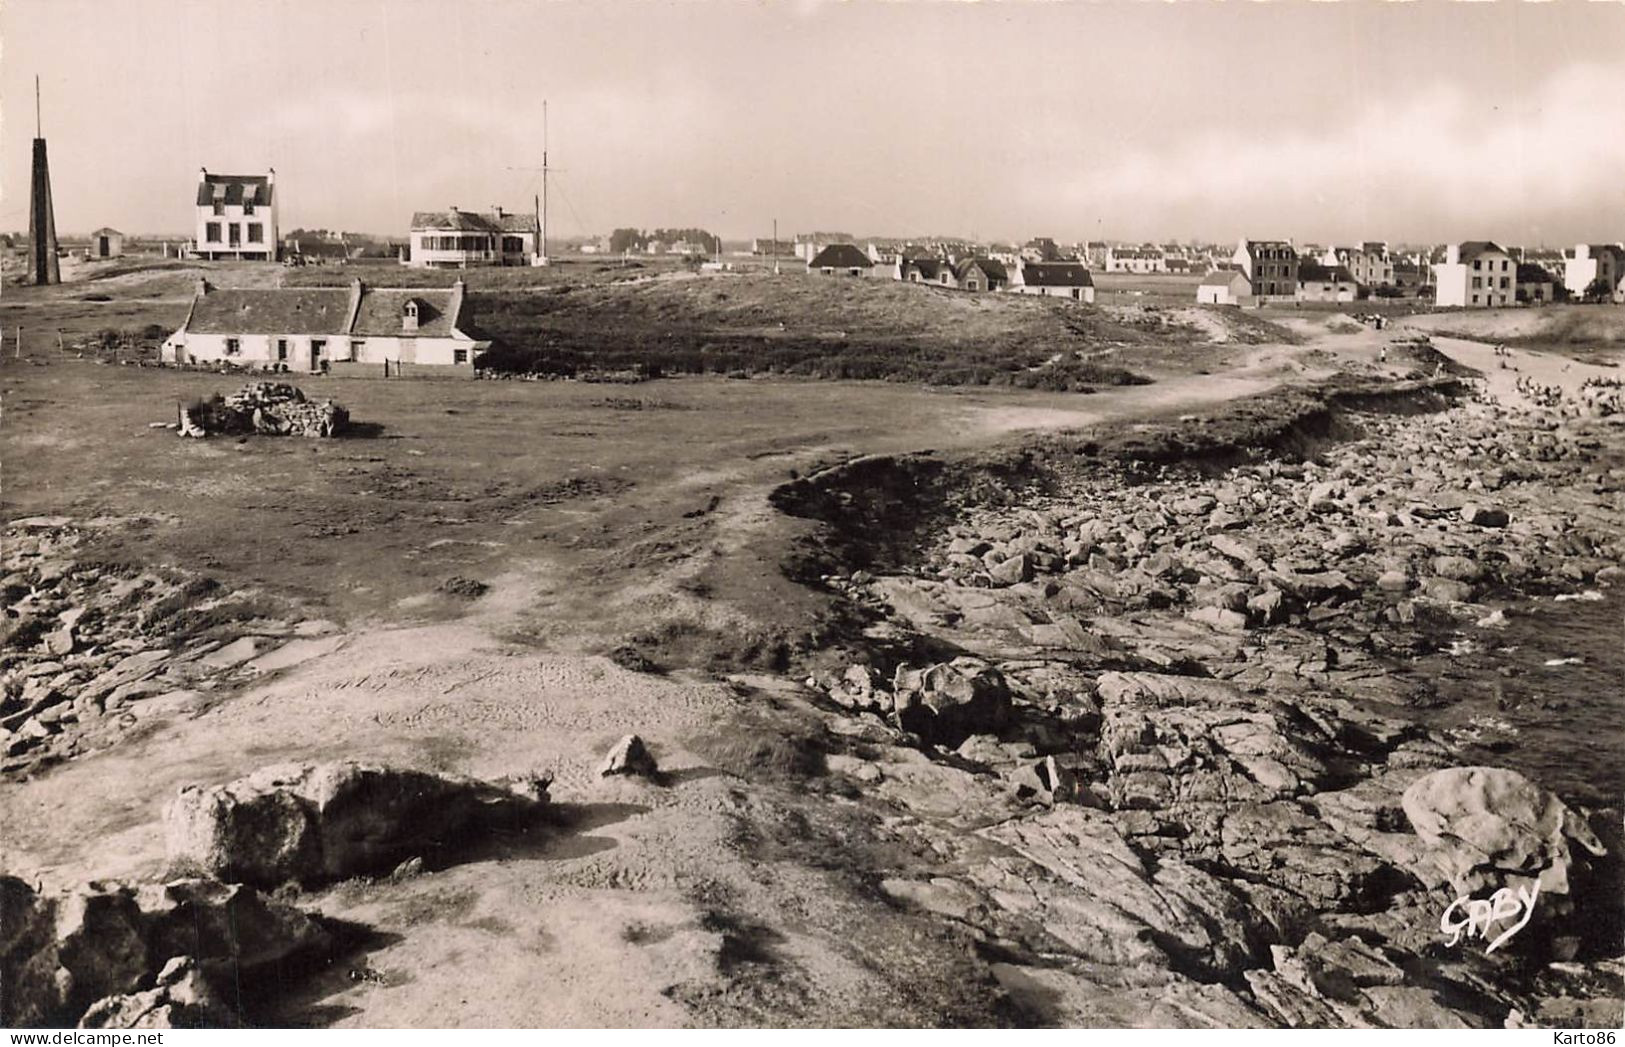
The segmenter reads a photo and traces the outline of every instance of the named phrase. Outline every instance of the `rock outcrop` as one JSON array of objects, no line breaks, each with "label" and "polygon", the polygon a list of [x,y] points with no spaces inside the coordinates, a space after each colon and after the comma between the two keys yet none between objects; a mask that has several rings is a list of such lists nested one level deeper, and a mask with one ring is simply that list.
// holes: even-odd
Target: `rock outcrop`
[{"label": "rock outcrop", "polygon": [[344,762],[317,766],[292,764],[269,767],[225,785],[185,787],[165,810],[166,847],[170,860],[203,870],[226,881],[273,887],[287,881],[315,884],[360,874],[386,872],[410,857],[440,853],[460,841],[492,827],[521,825],[546,802],[545,785],[527,792],[477,780],[374,765]]},{"label": "rock outcrop", "polygon": [[250,888],[194,878],[141,886],[94,883],[72,890],[42,893],[15,877],[0,875],[0,986],[0,1024],[11,1026],[70,1026],[82,1020],[89,1027],[172,1027],[233,1024],[217,990],[240,979],[324,955],[333,940],[305,911],[266,898]]}]

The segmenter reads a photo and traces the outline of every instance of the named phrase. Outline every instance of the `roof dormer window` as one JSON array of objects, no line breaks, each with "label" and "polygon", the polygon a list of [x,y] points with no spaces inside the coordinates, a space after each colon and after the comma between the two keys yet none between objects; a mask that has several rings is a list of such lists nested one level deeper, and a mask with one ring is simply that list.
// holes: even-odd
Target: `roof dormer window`
[{"label": "roof dormer window", "polygon": [[411,333],[418,331],[419,319],[419,307],[416,299],[408,299],[404,304],[402,310],[402,322],[404,331]]}]

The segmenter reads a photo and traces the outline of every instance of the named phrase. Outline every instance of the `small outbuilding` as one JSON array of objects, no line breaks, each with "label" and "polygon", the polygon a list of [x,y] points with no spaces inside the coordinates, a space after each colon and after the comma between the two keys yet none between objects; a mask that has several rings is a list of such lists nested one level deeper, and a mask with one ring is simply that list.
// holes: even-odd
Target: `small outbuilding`
[{"label": "small outbuilding", "polygon": [[1197,290],[1197,304],[1209,304],[1239,306],[1245,304],[1253,298],[1252,284],[1245,272],[1238,269],[1215,269],[1205,274]]},{"label": "small outbuilding", "polygon": [[97,259],[110,259],[123,255],[124,234],[109,227],[102,227],[90,235],[89,257]]}]

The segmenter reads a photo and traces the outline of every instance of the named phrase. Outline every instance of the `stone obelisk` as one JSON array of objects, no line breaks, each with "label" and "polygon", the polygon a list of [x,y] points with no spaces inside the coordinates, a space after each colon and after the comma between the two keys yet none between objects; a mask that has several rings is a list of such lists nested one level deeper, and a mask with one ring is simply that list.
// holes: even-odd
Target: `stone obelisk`
[{"label": "stone obelisk", "polygon": [[29,233],[30,239],[30,282],[41,285],[60,283],[58,245],[51,195],[46,142],[41,135],[39,115],[39,83],[36,75],[36,136],[33,141],[32,180]]}]

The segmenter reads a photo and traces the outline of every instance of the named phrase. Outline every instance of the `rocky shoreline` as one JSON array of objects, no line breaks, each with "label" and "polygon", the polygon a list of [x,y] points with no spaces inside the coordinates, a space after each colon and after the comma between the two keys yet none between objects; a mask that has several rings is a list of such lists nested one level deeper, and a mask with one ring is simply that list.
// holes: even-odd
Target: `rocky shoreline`
[{"label": "rocky shoreline", "polygon": [[[855,778],[932,860],[881,885],[890,896],[971,929],[1004,989],[1061,1024],[1424,1026],[1617,1025],[1622,1013],[1620,810],[1573,809],[1511,769],[1465,766],[1472,737],[1430,729],[1414,712],[1430,699],[1429,681],[1410,666],[1464,628],[1491,629],[1524,594],[1621,584],[1625,430],[1600,418],[1571,419],[1484,402],[1438,403],[1437,390],[1413,387],[1390,396],[1354,397],[1318,439],[1277,439],[1307,454],[1230,454],[1203,435],[1203,418],[1141,429],[1131,454],[1091,445],[1070,463],[1064,453],[1007,468],[998,484],[892,547],[916,551],[825,579],[869,613],[867,637],[806,681],[826,698],[830,730],[845,740],[830,766]],[[842,514],[940,487],[945,464],[927,460],[913,492],[893,463],[858,463],[803,482],[791,500],[839,528]],[[1456,898],[1539,891],[1517,936],[1486,955],[1492,935],[1448,944],[1440,923]],[[1203,447],[1196,456],[1144,454],[1144,447]],[[1518,920],[1498,915],[1497,936]]]},{"label": "rocky shoreline", "polygon": [[[740,702],[790,709],[816,733],[780,740],[766,719],[757,734],[778,777],[748,774],[761,753],[747,752],[737,778],[776,818],[738,827],[749,862],[771,867],[773,848],[821,850],[867,905],[890,909],[967,956],[952,976],[978,1020],[1017,1025],[1514,1027],[1617,1025],[1625,1005],[1620,808],[1563,797],[1517,771],[1471,759],[1481,732],[1441,729],[1420,714],[1438,700],[1425,663],[1467,629],[1493,633],[1528,595],[1619,588],[1625,559],[1625,429],[1601,417],[1483,403],[1452,380],[1291,393],[1203,415],[1085,435],[1044,437],[961,461],[930,455],[855,460],[780,488],[775,505],[826,524],[825,548],[807,558],[857,631],[810,659],[805,680],[749,675],[728,680]],[[233,982],[293,985],[363,949],[366,929],[329,920],[321,885],[353,876],[388,891],[482,834],[556,828],[544,778],[484,781],[401,768],[346,763],[266,767],[228,784],[184,789],[165,806],[166,883],[42,887],[0,876],[8,913],[0,960],[14,985],[4,1021],[112,1027],[236,1024],[260,1013],[229,996]],[[192,572],[99,565],[79,551],[88,532],[125,521],[13,520],[6,539],[5,773],[22,778],[128,738],[147,720],[196,714],[240,685],[338,649],[336,627],[254,594],[223,593]],[[609,755],[603,774],[639,777],[639,800],[704,784],[661,774],[640,738],[626,737]],[[1466,898],[1494,908],[1468,927]]]}]

